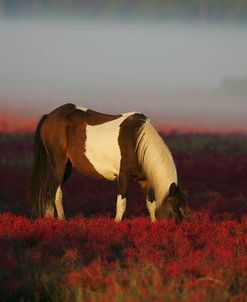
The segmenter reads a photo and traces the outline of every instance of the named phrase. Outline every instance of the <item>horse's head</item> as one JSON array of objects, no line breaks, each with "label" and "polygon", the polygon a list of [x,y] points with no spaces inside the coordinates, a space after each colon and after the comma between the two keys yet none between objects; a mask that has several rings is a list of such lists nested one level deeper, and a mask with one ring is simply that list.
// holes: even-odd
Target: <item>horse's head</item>
[{"label": "horse's head", "polygon": [[185,199],[185,198],[187,194],[186,193],[181,191],[178,186],[174,183],[173,182],[170,186],[169,192],[167,196],[163,201],[161,206],[156,210],[156,216],[158,219],[161,218],[173,218],[177,221],[175,222],[180,222],[188,217],[187,212],[187,205]]}]

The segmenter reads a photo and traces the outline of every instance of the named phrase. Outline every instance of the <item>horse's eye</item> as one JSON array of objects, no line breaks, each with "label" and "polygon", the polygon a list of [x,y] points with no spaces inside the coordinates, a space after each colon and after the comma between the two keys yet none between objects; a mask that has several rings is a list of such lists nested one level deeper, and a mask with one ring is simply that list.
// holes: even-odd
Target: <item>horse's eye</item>
[{"label": "horse's eye", "polygon": [[179,209],[177,208],[173,208],[171,209],[174,214],[178,214],[179,213]]}]

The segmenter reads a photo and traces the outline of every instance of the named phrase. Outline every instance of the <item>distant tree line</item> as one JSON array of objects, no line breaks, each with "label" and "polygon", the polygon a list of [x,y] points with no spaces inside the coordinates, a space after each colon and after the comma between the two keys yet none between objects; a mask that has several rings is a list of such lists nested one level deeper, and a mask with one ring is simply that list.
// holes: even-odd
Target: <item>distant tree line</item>
[{"label": "distant tree line", "polygon": [[72,12],[99,15],[109,15],[138,16],[164,18],[173,17],[193,17],[201,19],[228,19],[232,18],[247,19],[247,0],[0,0],[0,12],[7,15],[34,12],[53,12],[61,14],[66,14]]},{"label": "distant tree line", "polygon": [[225,78],[222,82],[222,87],[225,92],[234,94],[247,96],[247,77],[237,78],[231,77],[227,77],[229,78]]}]

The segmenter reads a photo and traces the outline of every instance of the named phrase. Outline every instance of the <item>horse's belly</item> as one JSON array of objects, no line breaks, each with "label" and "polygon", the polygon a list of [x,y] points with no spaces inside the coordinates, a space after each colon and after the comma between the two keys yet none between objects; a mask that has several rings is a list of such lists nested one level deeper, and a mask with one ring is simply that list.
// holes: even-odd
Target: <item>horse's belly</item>
[{"label": "horse's belly", "polygon": [[109,180],[114,180],[119,175],[121,158],[121,153],[120,148],[118,142],[119,131],[119,127],[115,127],[116,121],[121,122],[117,120],[103,124],[93,126],[87,125],[86,130],[85,155],[96,171],[105,178]]}]

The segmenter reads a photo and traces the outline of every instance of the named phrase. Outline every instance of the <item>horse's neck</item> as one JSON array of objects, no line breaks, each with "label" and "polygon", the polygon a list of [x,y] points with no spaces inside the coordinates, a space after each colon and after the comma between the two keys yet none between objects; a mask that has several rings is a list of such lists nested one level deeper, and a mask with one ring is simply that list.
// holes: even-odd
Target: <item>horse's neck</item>
[{"label": "horse's neck", "polygon": [[177,184],[177,173],[175,165],[172,157],[171,156],[170,151],[160,164],[158,169],[157,170],[157,174],[156,178],[157,180],[154,184],[154,190],[156,195],[157,201],[158,206],[160,206],[162,202],[167,196],[169,193],[170,185],[173,183]]},{"label": "horse's neck", "polygon": [[175,165],[173,158],[169,149],[164,142],[157,132],[150,123],[151,122],[146,122],[140,130],[137,141],[137,151],[139,160],[148,179],[150,186],[154,188],[157,203],[159,207],[163,200],[169,192],[170,185],[173,183],[177,184],[177,173]]}]

